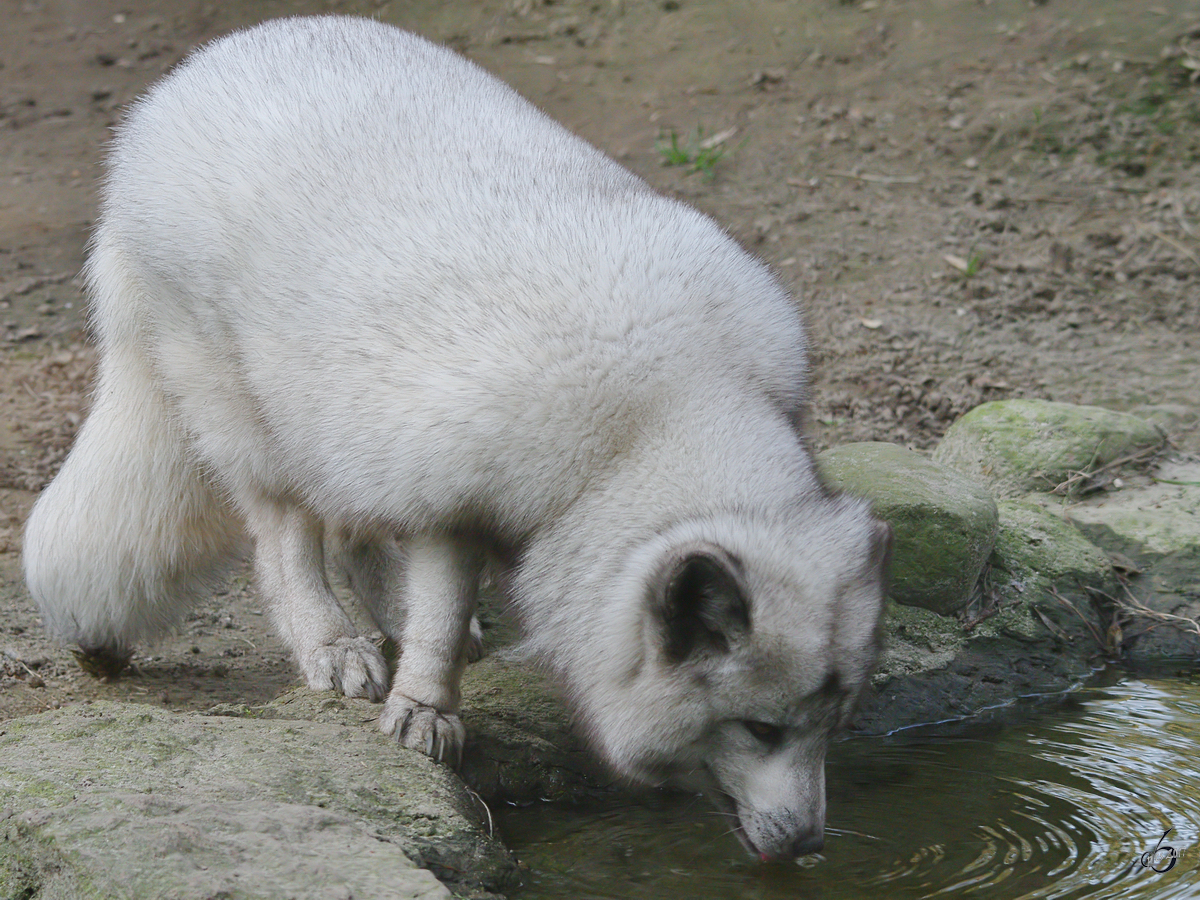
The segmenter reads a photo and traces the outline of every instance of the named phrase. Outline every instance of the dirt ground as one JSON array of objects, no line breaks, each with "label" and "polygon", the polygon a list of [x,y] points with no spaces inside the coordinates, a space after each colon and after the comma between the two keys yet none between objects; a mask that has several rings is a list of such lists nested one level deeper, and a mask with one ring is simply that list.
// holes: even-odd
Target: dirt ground
[{"label": "dirt ground", "polygon": [[812,442],[817,449],[852,440],[885,440],[928,449],[957,416],[985,399],[1036,397],[1154,413],[1183,452],[1198,451],[1200,347],[1200,15],[1193,0],[591,0],[219,3],[196,0],[0,0],[0,627],[0,719],[93,698],[125,698],[199,709],[221,702],[266,702],[296,678],[243,577],[192,615],[178,636],[135,656],[133,673],[111,684],[83,675],[67,650],[46,642],[19,573],[20,528],[37,491],[54,474],[84,414],[94,357],[86,333],[79,273],[96,206],[105,141],[127,103],[195,46],[235,28],[278,15],[332,11],[376,16],[449,44],[504,78],[532,101],[663,190],[705,209],[776,269],[806,309],[814,351]]}]

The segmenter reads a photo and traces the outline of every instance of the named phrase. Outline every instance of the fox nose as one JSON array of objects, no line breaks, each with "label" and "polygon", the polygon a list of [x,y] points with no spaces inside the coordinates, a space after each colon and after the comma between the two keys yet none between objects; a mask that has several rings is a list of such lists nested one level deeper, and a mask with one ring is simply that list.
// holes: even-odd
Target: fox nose
[{"label": "fox nose", "polygon": [[792,844],[790,850],[794,858],[820,852],[824,846],[824,837],[823,832],[817,832],[799,836]]},{"label": "fox nose", "polygon": [[820,852],[824,846],[823,832],[810,832],[799,836],[789,845],[783,847],[776,853],[771,853],[764,851],[759,851],[759,859],[765,863],[773,861],[789,861],[803,856]]}]

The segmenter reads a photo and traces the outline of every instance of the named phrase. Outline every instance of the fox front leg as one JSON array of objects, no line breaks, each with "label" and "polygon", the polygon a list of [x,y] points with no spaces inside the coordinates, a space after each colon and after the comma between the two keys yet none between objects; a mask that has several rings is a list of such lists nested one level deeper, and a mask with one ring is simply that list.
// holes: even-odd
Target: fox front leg
[{"label": "fox front leg", "polygon": [[462,755],[466,732],[457,714],[460,701],[460,681],[468,656],[471,620],[475,610],[480,574],[484,560],[482,549],[467,540],[447,535],[422,535],[409,539],[405,545],[406,569],[402,602],[406,608],[399,642],[400,652],[396,673],[380,719],[380,730],[395,737],[402,746],[420,751],[438,760],[457,765]]}]

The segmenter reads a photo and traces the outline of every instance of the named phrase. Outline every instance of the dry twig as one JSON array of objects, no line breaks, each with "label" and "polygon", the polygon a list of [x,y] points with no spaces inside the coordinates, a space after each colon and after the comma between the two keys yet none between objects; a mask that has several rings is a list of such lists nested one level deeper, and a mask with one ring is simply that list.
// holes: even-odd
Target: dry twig
[{"label": "dry twig", "polygon": [[1165,243],[1186,257],[1200,268],[1200,260],[1187,246],[1152,227],[1146,226],[1147,233]]},{"label": "dry twig", "polygon": [[1089,589],[1111,600],[1114,605],[1133,619],[1151,620],[1151,628],[1163,625],[1200,637],[1200,622],[1193,618],[1154,610],[1147,606],[1130,591],[1127,585],[1122,584],[1123,598],[1114,598],[1095,589]]},{"label": "dry twig", "polygon": [[1084,624],[1092,635],[1099,647],[1107,652],[1110,649],[1109,644],[1092,623],[1078,609],[1073,603],[1059,593],[1056,588],[1052,587],[1049,590],[1050,595],[1076,615]]},{"label": "dry twig", "polygon": [[889,185],[905,185],[918,184],[922,180],[920,176],[894,176],[838,171],[830,171],[829,174],[836,177],[861,181],[867,183]]},{"label": "dry twig", "polygon": [[1114,470],[1118,470],[1123,466],[1149,462],[1163,449],[1164,443],[1155,446],[1146,448],[1135,453],[1114,460],[1090,471],[1080,471],[1072,472],[1068,478],[1054,487],[1050,493],[1065,496],[1070,496],[1079,492],[1079,487],[1082,482],[1084,489],[1093,486],[1099,476]]}]

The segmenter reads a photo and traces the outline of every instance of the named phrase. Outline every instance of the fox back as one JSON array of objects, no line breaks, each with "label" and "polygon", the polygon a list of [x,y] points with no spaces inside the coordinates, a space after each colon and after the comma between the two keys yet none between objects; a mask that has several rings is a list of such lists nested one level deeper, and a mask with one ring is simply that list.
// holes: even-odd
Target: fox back
[{"label": "fox back", "polygon": [[92,274],[116,257],[144,284],[137,303],[96,309],[101,336],[137,335],[195,439],[197,452],[224,478],[300,493],[315,506],[369,519],[383,506],[405,520],[441,516],[455,503],[467,518],[488,506],[497,526],[522,532],[535,523],[516,508],[554,507],[576,494],[592,463],[612,459],[656,404],[670,404],[697,371],[773,400],[781,411],[798,408],[804,388],[804,338],[794,305],[762,264],[740,251],[709,218],[667,199],[459,56],[394,28],[354,19],[292,19],[233,35],[185,63],[134,107],[114,147]]}]

